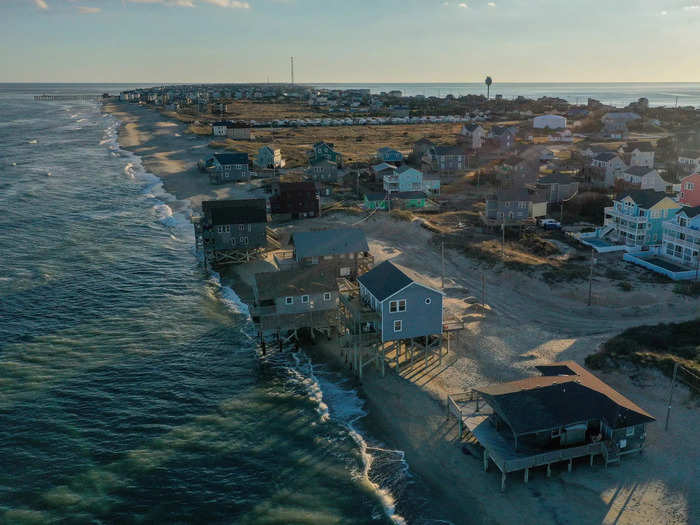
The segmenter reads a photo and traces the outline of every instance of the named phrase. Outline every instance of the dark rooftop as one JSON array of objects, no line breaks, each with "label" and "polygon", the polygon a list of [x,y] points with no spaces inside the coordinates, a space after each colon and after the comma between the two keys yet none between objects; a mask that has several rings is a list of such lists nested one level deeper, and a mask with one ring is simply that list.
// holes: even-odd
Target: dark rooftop
[{"label": "dark rooftop", "polygon": [[344,254],[370,251],[364,232],[358,228],[343,228],[341,229],[332,229],[316,231],[298,232],[293,234],[291,241],[295,248],[297,258],[311,257],[315,257],[327,255]]},{"label": "dark rooftop", "polygon": [[215,153],[214,156],[220,164],[224,165],[239,164],[248,164],[248,154],[246,153],[234,152],[236,153]]},{"label": "dark rooftop", "polygon": [[369,290],[378,301],[382,301],[414,281],[409,277],[390,261],[385,261],[366,273],[358,277],[358,281]]},{"label": "dark rooftop", "polygon": [[629,196],[639,207],[647,209],[653,206],[667,196],[664,192],[660,192],[650,189],[636,189],[623,192],[619,194],[615,197],[615,200],[620,201]]},{"label": "dark rooftop", "polygon": [[238,200],[226,200],[202,201],[202,209],[205,215],[211,214],[212,225],[248,224],[249,223],[267,223],[267,204],[265,199],[242,199]]},{"label": "dark rooftop", "polygon": [[336,291],[338,287],[334,272],[313,267],[299,269],[258,273],[254,275],[258,300],[270,300],[282,297]]}]

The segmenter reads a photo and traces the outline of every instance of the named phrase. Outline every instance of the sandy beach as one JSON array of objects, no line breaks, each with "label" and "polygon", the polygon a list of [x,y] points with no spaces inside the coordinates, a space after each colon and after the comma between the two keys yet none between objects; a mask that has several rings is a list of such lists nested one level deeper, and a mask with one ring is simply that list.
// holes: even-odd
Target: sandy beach
[{"label": "sandy beach", "polygon": [[[509,477],[506,493],[499,493],[500,477],[493,466],[484,473],[480,459],[463,454],[457,442],[456,420],[445,418],[445,400],[448,393],[464,391],[475,386],[534,375],[534,365],[570,359],[580,363],[606,339],[631,326],[689,319],[700,313],[700,300],[673,295],[668,287],[660,288],[651,283],[639,286],[624,299],[604,281],[596,280],[595,307],[586,307],[585,284],[565,283],[553,288],[543,282],[514,271],[485,271],[488,309],[468,304],[467,296],[481,297],[482,267],[451,249],[446,255],[446,308],[450,314],[464,318],[467,328],[451,339],[450,352],[441,364],[431,360],[427,368],[420,364],[382,375],[370,368],[358,388],[366,399],[369,412],[364,424],[388,446],[404,451],[412,472],[427,484],[442,518],[453,523],[600,524],[700,524],[700,491],[696,477],[700,457],[695,434],[700,425],[700,412],[686,389],[678,389],[669,432],[663,431],[669,380],[655,371],[633,369],[597,375],[656,417],[657,422],[648,426],[647,448],[641,456],[624,457],[620,466],[603,467],[599,460],[592,468],[585,459],[568,473],[565,465],[553,467],[552,478],[545,478],[544,469],[532,471],[527,485],[517,473]],[[164,189],[178,199],[172,211],[198,207],[203,199],[262,195],[257,183],[215,186],[195,167],[198,160],[214,152],[208,145],[209,139],[186,133],[186,125],[150,109],[117,103],[105,105],[105,109],[123,122],[118,135],[121,146],[142,157],[145,169],[162,178]],[[418,224],[377,217],[358,224],[366,233],[376,262],[391,258],[415,270],[440,287],[440,253],[431,247],[433,234]],[[358,222],[360,217],[336,215],[280,228],[280,232]],[[333,341],[318,344],[309,351],[313,359],[347,368]],[[250,281],[251,268],[239,267],[227,285]]]}]

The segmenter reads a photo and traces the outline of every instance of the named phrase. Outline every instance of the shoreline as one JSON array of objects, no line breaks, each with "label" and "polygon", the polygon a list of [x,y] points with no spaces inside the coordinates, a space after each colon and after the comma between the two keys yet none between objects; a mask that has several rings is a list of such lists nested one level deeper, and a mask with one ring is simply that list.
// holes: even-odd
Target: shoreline
[{"label": "shoreline", "polygon": [[[501,327],[500,323],[513,322],[510,312],[476,316],[470,322],[470,330],[448,356],[440,369],[419,370],[411,377],[391,371],[383,378],[372,368],[361,382],[350,376],[365,401],[368,413],[361,424],[372,436],[392,447],[403,451],[411,472],[424,481],[431,493],[431,503],[454,523],[560,523],[569,519],[578,523],[617,523],[662,522],[661,517],[667,515],[663,505],[672,504],[675,518],[665,523],[686,523],[693,514],[692,493],[686,495],[688,502],[676,501],[684,489],[683,475],[669,483],[654,477],[656,469],[670,468],[663,461],[663,454],[650,458],[648,465],[631,460],[606,473],[599,464],[592,468],[576,465],[573,474],[556,467],[553,479],[545,479],[541,472],[534,473],[528,486],[514,475],[505,495],[500,494],[493,466],[484,474],[480,460],[463,454],[454,441],[457,433],[455,420],[445,421],[444,391],[456,391],[455,385],[471,387],[473,381],[496,380],[502,368],[507,378],[542,360],[567,357],[579,361],[609,334],[609,330],[568,339],[541,328],[529,326]],[[102,108],[124,122],[118,131],[119,146],[141,157],[144,168],[162,178],[164,190],[175,196],[180,204],[196,206],[205,198],[223,198],[256,192],[253,184],[212,187],[192,166],[196,151],[203,154],[200,138],[188,138],[193,145],[188,152],[173,147],[173,142],[182,143],[182,124],[173,122],[151,109],[135,108],[125,111]],[[601,374],[600,378],[634,397],[646,392],[645,408],[653,406],[657,418],[666,406],[665,390],[652,385],[660,381],[652,375],[635,384],[622,373]],[[347,370],[334,344],[322,342],[304,350],[314,361],[327,364],[347,375]],[[500,346],[519,338],[529,353],[515,354],[524,363],[512,363],[513,356],[497,356],[491,353],[500,347],[490,341],[501,337]],[[650,443],[662,450],[668,447],[659,422],[650,431]],[[674,415],[692,427],[698,416],[680,408]],[[634,480],[640,480],[648,490],[640,496],[635,496]],[[222,286],[235,286],[227,271],[221,278]],[[674,500],[670,502],[666,484],[675,489]],[[241,269],[235,272],[238,279],[244,280]],[[680,427],[674,439],[683,439]]]}]

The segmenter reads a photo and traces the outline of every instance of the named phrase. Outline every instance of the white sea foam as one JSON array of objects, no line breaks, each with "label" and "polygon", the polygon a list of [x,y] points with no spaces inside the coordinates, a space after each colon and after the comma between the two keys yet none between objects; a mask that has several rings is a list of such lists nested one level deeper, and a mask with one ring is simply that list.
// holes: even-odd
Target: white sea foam
[{"label": "white sea foam", "polygon": [[233,289],[222,284],[220,274],[211,270],[209,282],[215,287],[222,302],[234,313],[244,315],[250,318],[250,313],[248,305],[241,300],[239,296],[235,293]]}]

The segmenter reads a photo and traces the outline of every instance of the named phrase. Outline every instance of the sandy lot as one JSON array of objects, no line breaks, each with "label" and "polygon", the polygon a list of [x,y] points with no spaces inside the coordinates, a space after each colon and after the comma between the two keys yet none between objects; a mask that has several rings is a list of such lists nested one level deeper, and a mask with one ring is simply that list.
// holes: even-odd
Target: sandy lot
[{"label": "sandy lot", "polygon": [[[649,425],[647,447],[643,455],[623,458],[621,466],[575,464],[572,474],[564,468],[554,468],[550,479],[541,471],[532,472],[527,486],[517,474],[510,477],[505,495],[499,492],[499,477],[493,467],[485,474],[478,459],[462,454],[456,440],[456,421],[445,419],[445,395],[490,382],[510,380],[534,374],[533,366],[554,360],[572,359],[580,363],[604,340],[630,326],[694,318],[700,313],[700,300],[675,296],[668,285],[641,282],[635,285],[635,301],[600,275],[594,282],[594,307],[586,307],[587,283],[561,283],[552,287],[521,272],[485,268],[454,250],[446,250],[446,307],[451,315],[463,317],[467,328],[452,338],[450,353],[440,366],[435,362],[382,377],[369,368],[361,387],[370,408],[369,425],[389,446],[404,450],[412,471],[429,485],[446,519],[454,523],[601,524],[700,524],[700,484],[696,475],[700,462],[696,434],[700,424],[700,412],[685,390],[679,389],[669,432],[662,430],[669,379],[649,371],[628,370],[599,376],[655,416],[659,422]],[[165,179],[165,188],[182,200],[249,192],[250,186],[240,185],[214,189],[190,164],[197,147],[205,149],[192,138],[174,137],[172,126],[160,126],[163,117],[147,109],[157,117],[116,115],[127,120],[120,138],[123,145],[144,156],[147,168]],[[353,223],[365,231],[377,263],[390,258],[419,272],[439,288],[441,263],[430,232],[418,224],[396,221],[377,214],[369,219],[337,215],[278,228],[283,232]],[[317,358],[342,364],[335,348],[320,346],[312,350]],[[468,304],[463,300],[470,295],[481,299],[482,274],[486,282],[486,310]],[[238,267],[237,274],[250,274],[251,268]]]}]

